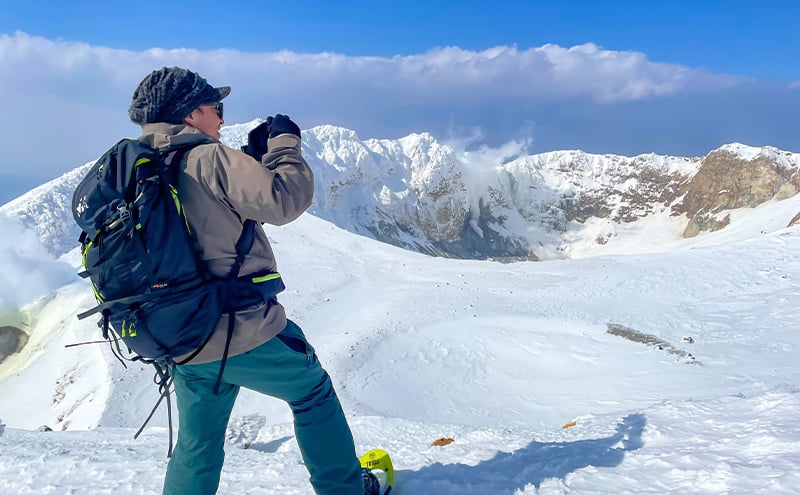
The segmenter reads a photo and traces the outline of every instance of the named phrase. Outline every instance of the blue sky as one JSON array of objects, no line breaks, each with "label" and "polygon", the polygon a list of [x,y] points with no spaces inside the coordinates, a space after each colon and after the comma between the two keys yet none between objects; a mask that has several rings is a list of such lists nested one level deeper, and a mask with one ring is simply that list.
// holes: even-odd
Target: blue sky
[{"label": "blue sky", "polygon": [[115,2],[109,1],[49,2],[5,2],[0,13],[0,93],[6,118],[0,138],[0,201],[94,158],[119,137],[137,132],[127,119],[126,108],[137,82],[152,69],[177,64],[198,71],[215,84],[234,86],[226,105],[227,123],[243,122],[274,113],[288,113],[305,128],[324,123],[353,128],[363,137],[393,138],[425,130],[444,141],[472,137],[476,143],[495,146],[512,139],[529,139],[531,152],[578,148],[595,153],[700,155],[731,141],[798,151],[800,99],[800,2],[784,0],[606,1],[361,1],[335,2],[271,1]]}]

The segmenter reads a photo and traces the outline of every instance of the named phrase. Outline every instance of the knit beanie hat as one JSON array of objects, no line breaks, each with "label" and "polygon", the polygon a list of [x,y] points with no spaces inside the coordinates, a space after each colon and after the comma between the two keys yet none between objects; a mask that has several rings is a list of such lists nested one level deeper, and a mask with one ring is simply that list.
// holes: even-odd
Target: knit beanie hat
[{"label": "knit beanie hat", "polygon": [[131,104],[127,112],[132,122],[141,125],[149,123],[161,122],[173,124],[179,124],[183,122],[184,118],[202,104],[219,102],[229,94],[232,89],[228,86],[215,88],[197,73],[178,67],[164,67],[152,72],[142,80],[133,95]]}]

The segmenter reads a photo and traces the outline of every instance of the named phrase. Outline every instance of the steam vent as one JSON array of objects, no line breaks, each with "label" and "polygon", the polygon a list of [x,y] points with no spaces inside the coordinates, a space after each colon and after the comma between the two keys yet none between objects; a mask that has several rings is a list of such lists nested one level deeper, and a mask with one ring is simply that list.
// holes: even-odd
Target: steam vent
[{"label": "steam vent", "polygon": [[2,326],[0,329],[0,364],[9,356],[22,349],[28,341],[28,335],[16,327],[10,326]]}]

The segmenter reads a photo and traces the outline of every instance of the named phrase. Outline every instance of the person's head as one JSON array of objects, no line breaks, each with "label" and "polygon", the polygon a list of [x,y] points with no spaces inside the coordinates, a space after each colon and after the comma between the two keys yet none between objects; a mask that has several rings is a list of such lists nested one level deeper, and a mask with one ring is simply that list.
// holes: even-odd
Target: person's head
[{"label": "person's head", "polygon": [[219,130],[224,121],[222,117],[222,101],[230,92],[231,88],[227,86],[215,88],[197,73],[178,67],[164,67],[152,72],[143,79],[135,91],[128,112],[131,121],[140,125],[159,122],[188,125],[218,139],[220,135]]}]

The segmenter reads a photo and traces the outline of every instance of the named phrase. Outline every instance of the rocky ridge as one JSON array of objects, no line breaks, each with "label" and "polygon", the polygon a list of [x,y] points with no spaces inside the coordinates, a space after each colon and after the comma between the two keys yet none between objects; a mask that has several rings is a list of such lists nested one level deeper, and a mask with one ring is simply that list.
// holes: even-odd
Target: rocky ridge
[{"label": "rocky ridge", "polygon": [[[585,230],[587,223],[601,221],[602,227],[592,239],[598,248],[614,241],[618,227],[652,217],[671,217],[683,223],[683,238],[725,228],[731,221],[730,211],[794,197],[800,190],[800,154],[764,147],[758,148],[737,144],[726,145],[702,157],[675,157],[650,154],[633,157],[591,154],[580,151],[558,151],[503,159],[479,160],[476,153],[458,152],[426,133],[414,134],[398,139],[360,139],[354,131],[334,126],[319,126],[303,132],[304,155],[315,173],[316,196],[310,212],[345,229],[395,245],[438,256],[481,259],[532,260],[569,257],[571,234]],[[69,251],[74,245],[64,245],[63,239],[78,238],[70,210],[71,192],[90,164],[86,164],[0,207],[1,211],[34,228],[55,256]],[[222,141],[237,148],[246,141],[246,133],[260,121],[224,127]]]}]

